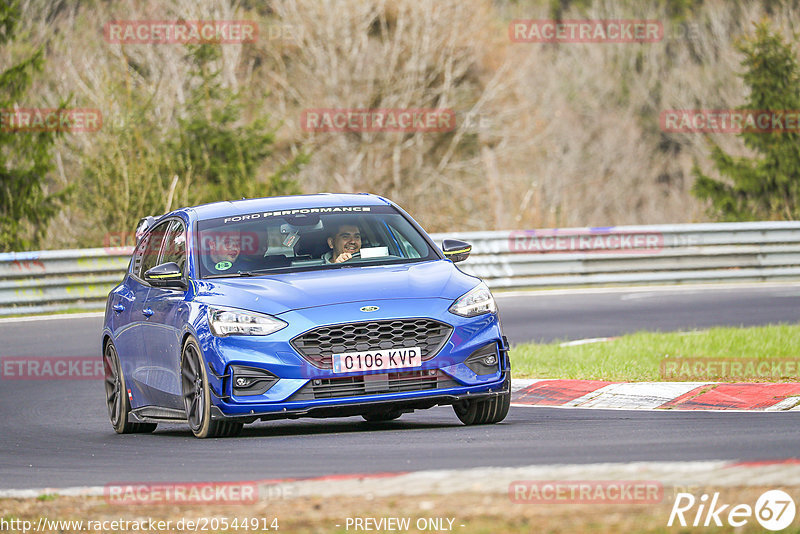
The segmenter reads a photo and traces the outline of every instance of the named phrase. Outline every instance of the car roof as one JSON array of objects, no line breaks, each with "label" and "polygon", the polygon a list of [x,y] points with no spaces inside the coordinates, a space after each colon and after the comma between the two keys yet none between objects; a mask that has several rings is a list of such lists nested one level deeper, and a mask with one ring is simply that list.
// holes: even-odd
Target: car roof
[{"label": "car roof", "polygon": [[324,193],[318,194],[283,196],[217,202],[183,209],[179,211],[193,212],[195,218],[199,220],[211,219],[231,215],[242,215],[262,211],[297,209],[318,207],[355,206],[367,206],[392,205],[385,199],[376,195],[363,193],[355,194],[335,194]]}]

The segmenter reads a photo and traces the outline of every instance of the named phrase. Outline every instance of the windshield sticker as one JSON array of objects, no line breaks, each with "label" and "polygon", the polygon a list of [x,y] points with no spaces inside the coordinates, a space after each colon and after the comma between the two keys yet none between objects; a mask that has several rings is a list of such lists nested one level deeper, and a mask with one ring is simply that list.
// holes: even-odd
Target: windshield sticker
[{"label": "windshield sticker", "polygon": [[354,213],[352,212],[363,213],[374,211],[377,206],[343,206],[341,207],[330,207],[308,208],[255,213],[224,218],[223,223],[240,222],[242,221],[281,216],[317,214]]},{"label": "windshield sticker", "polygon": [[232,263],[228,261],[220,261],[215,265],[215,269],[222,271],[229,269],[232,267]]}]

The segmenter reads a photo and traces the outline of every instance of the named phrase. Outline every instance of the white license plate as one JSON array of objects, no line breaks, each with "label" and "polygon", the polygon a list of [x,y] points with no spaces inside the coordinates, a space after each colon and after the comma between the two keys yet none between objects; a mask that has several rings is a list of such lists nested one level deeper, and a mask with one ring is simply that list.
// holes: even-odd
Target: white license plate
[{"label": "white license plate", "polygon": [[415,367],[421,365],[421,349],[417,347],[403,348],[333,354],[333,373],[344,373],[360,371],[379,370]]}]

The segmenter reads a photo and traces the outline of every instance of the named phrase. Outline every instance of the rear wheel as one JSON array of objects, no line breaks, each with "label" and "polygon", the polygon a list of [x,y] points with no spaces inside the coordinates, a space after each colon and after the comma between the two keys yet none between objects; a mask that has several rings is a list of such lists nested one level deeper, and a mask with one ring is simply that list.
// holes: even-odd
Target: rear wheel
[{"label": "rear wheel", "polygon": [[127,421],[131,410],[124,376],[119,358],[113,343],[109,340],[105,345],[103,357],[105,374],[105,384],[106,400],[110,421],[115,431],[120,434],[135,433],[146,433],[154,431],[157,427],[157,423],[134,423]]},{"label": "rear wheel", "polygon": [[210,388],[208,381],[205,362],[196,341],[191,338],[184,345],[181,368],[182,384],[182,391],[188,424],[194,435],[199,438],[220,437],[232,437],[240,434],[244,424],[230,421],[212,420],[210,412],[211,407]]},{"label": "rear wheel", "polygon": [[453,405],[454,410],[456,415],[462,423],[466,425],[485,424],[492,424],[500,422],[507,416],[510,406],[511,393],[510,390],[510,376],[504,391],[500,394],[487,400],[475,401],[465,401]]}]

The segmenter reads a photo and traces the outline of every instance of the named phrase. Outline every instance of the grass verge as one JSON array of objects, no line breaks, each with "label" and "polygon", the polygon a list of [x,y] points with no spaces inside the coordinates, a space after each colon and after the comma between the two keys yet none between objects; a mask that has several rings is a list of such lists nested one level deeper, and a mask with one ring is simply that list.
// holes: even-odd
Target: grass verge
[{"label": "grass verge", "polygon": [[[514,378],[590,379],[614,381],[627,381],[698,380],[763,382],[800,381],[800,325],[775,325],[769,326],[741,328],[720,327],[699,331],[667,333],[639,332],[603,342],[566,346],[559,342],[547,344],[522,344],[513,346],[510,354]],[[662,362],[673,362],[677,359],[708,360],[716,359],[731,363],[739,362],[743,365],[741,375],[724,375],[724,366],[706,367],[707,370],[716,369],[716,376],[699,376],[694,368],[687,369],[693,374],[670,378],[662,374]],[[747,366],[747,361],[768,361],[770,371],[767,376],[759,372],[759,367]],[[777,373],[772,370],[780,360]]]}]

